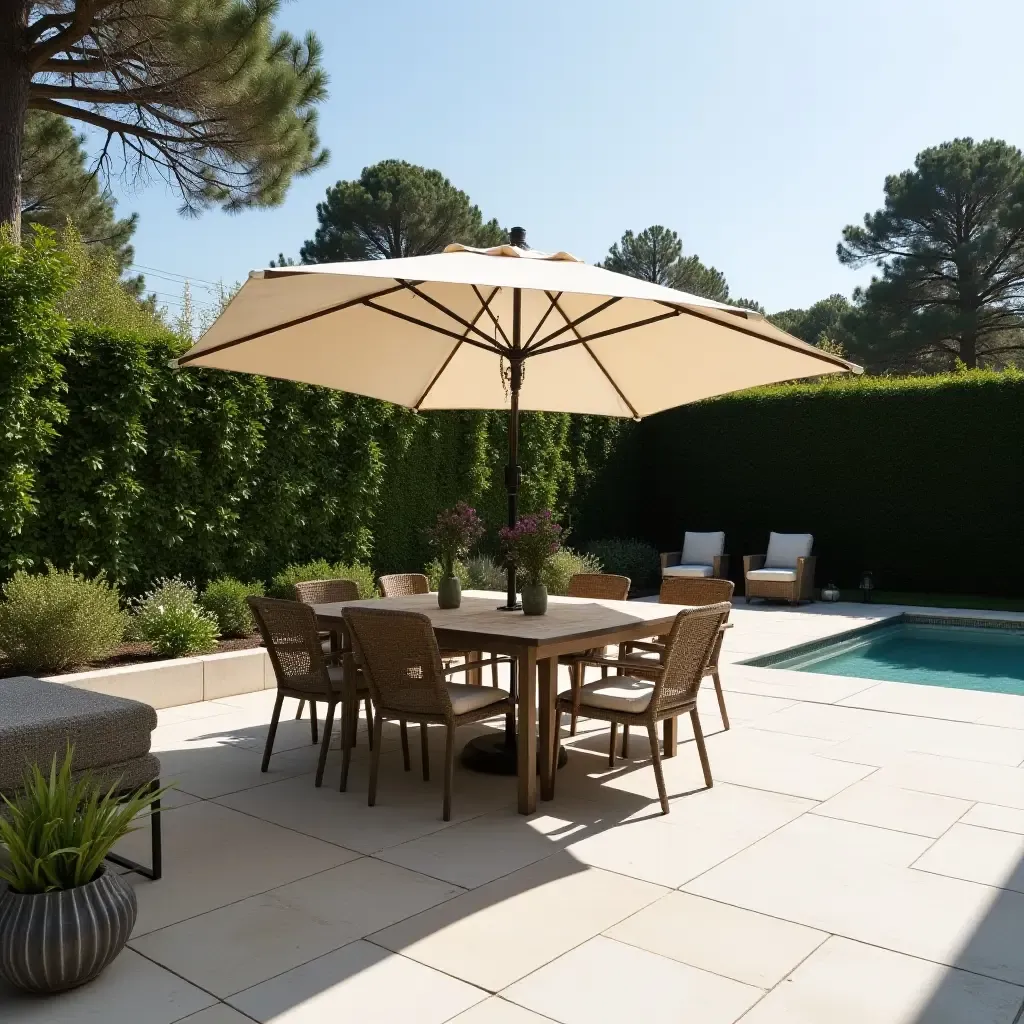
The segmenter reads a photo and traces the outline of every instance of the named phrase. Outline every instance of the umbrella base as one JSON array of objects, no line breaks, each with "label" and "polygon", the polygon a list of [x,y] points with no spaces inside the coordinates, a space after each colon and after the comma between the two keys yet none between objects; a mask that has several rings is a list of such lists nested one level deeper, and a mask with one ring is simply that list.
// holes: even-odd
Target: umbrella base
[{"label": "umbrella base", "polygon": [[517,611],[522,611],[522,604],[517,601],[514,605],[510,606],[507,604],[505,604],[498,606],[497,610],[502,611],[506,611],[510,612]]},{"label": "umbrella base", "polygon": [[[514,739],[510,742],[504,733],[500,734],[478,736],[466,744],[460,756],[460,762],[467,769],[485,774],[515,776],[518,771],[517,747]],[[557,762],[558,769],[564,767],[567,762],[567,751],[560,744]],[[538,772],[540,753],[538,750]]]}]

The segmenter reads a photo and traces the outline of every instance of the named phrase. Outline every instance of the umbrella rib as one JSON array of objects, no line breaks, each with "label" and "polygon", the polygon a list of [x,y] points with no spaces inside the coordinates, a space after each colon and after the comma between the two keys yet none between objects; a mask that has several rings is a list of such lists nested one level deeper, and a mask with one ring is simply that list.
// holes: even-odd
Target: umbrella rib
[{"label": "umbrella rib", "polygon": [[[622,297],[616,296],[608,299],[590,311],[554,331],[524,350],[524,355],[532,355],[549,342],[569,330],[574,329],[580,324],[599,314],[611,306],[619,302]],[[575,340],[572,344],[579,344]]]},{"label": "umbrella rib", "polygon": [[673,309],[672,311],[642,320],[608,329],[569,341],[550,346],[532,354],[543,355],[566,348],[596,340],[645,326],[681,315],[680,311]]},{"label": "umbrella rib", "polygon": [[499,320],[489,308],[489,304],[500,290],[500,286],[495,286],[491,294],[485,302],[477,284],[472,286],[474,292],[494,324],[496,330],[501,336],[507,348],[511,349],[512,345],[500,324]]},{"label": "umbrella rib", "polygon": [[[422,404],[461,346],[465,338],[460,338],[418,399],[412,407],[414,411],[419,411]],[[485,311],[489,312],[489,304],[500,289],[496,286],[490,296],[485,300],[480,296],[482,306],[472,321],[473,325],[478,321]],[[473,290],[476,291],[476,285]]]},{"label": "umbrella rib", "polygon": [[[406,286],[401,284],[384,289],[371,295],[349,300],[331,307],[287,321],[281,324],[246,335],[179,358],[178,365],[184,365],[195,360],[226,349],[329,315],[360,304],[372,306],[372,300],[402,290]],[[283,274],[275,276],[293,276]]]},{"label": "umbrella rib", "polygon": [[[556,307],[557,301],[563,293],[561,291],[554,295],[549,291],[545,291],[545,295],[549,298],[549,306],[538,322],[526,343],[525,348],[529,350],[532,343],[546,321],[552,310]],[[564,319],[568,319],[563,313]]]},{"label": "umbrella rib", "polygon": [[419,289],[415,283],[406,282],[396,279],[408,290],[422,300],[440,311],[454,320],[469,332],[475,333],[487,343],[487,347],[492,351],[500,351],[500,349],[490,337],[472,323],[427,294]]},{"label": "umbrella rib", "polygon": [[430,323],[408,314],[383,306],[378,305],[371,301],[367,301],[366,305],[375,310],[458,341],[468,344],[486,351],[492,355],[496,353],[502,354],[501,349],[492,343],[485,344],[472,338],[460,335],[455,332]]}]

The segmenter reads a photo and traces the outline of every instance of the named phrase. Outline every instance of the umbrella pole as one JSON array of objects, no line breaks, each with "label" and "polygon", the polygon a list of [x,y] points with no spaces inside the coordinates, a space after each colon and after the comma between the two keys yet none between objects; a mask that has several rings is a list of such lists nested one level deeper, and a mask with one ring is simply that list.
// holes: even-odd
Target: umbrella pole
[{"label": "umbrella pole", "polygon": [[[510,410],[508,422],[508,460],[505,470],[505,480],[507,495],[507,526],[514,528],[518,518],[518,495],[521,478],[521,469],[518,463],[519,415],[519,396],[522,380],[521,333],[521,289],[513,289],[512,351],[509,357],[509,370]],[[510,611],[522,609],[517,600],[516,565],[510,561],[507,565],[507,602],[501,609]]]}]

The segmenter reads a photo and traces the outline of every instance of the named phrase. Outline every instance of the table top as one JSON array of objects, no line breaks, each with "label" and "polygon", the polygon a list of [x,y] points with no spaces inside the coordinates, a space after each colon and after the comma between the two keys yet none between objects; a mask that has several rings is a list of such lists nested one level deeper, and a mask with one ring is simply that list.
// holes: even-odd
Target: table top
[{"label": "table top", "polygon": [[547,614],[540,616],[527,616],[519,612],[499,611],[498,606],[506,601],[503,593],[482,591],[463,591],[461,607],[454,609],[439,609],[436,594],[313,605],[316,615],[323,623],[338,622],[345,607],[389,608],[426,614],[438,634],[459,634],[462,638],[478,637],[481,643],[487,639],[499,638],[537,647],[624,633],[633,634],[633,638],[667,632],[678,613],[690,606],[630,601],[619,601],[549,596]]}]

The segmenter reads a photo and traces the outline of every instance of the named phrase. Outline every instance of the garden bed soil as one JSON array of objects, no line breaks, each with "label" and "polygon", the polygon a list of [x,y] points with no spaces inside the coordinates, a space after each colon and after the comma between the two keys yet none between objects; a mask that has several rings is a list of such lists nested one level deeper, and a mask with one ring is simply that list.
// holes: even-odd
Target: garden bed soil
[{"label": "garden bed soil", "polygon": [[[134,642],[120,644],[108,658],[98,661],[72,667],[47,675],[58,676],[88,670],[107,669],[170,660],[167,656],[156,654],[148,642]],[[262,647],[262,639],[258,636],[220,640],[215,648],[206,654],[216,654]],[[0,662],[0,678],[4,678],[24,674],[8,664]]]}]

